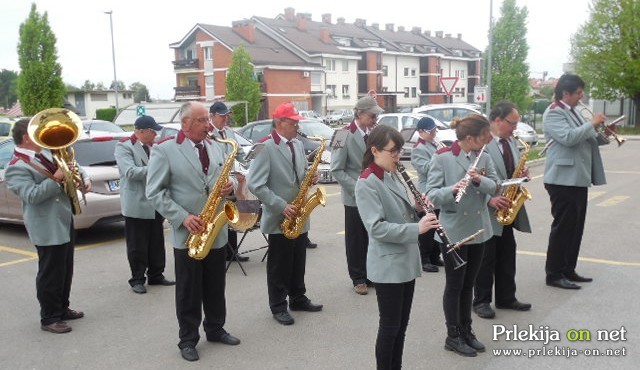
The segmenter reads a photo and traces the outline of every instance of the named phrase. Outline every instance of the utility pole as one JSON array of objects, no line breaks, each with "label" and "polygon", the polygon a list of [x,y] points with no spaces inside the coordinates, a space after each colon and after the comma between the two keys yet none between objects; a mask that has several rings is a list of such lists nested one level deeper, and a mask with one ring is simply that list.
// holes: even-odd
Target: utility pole
[{"label": "utility pole", "polygon": [[113,32],[112,14],[112,10],[104,12],[104,13],[109,15],[110,21],[111,38],[112,48],[113,69],[114,79],[115,101],[116,114],[117,114],[119,110],[118,91],[118,82],[116,74],[116,69],[115,52]]}]

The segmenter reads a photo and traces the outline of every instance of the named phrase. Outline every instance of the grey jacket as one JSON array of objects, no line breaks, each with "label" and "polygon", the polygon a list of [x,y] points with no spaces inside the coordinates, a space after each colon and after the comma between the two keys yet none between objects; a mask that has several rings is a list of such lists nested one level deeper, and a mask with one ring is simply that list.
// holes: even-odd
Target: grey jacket
[{"label": "grey jacket", "polygon": [[118,167],[120,175],[120,193],[121,211],[124,216],[128,217],[144,219],[155,219],[155,210],[152,204],[146,197],[147,167],[149,160],[141,144],[134,135],[130,137],[122,139],[115,147],[115,157]]},{"label": "grey jacket", "polygon": [[429,163],[436,151],[435,145],[431,143],[426,143],[421,137],[413,147],[411,154],[411,163],[418,175],[418,181],[417,188],[421,193],[425,193],[428,174]]},{"label": "grey jacket", "polygon": [[363,137],[358,129],[354,120],[351,124],[343,129],[349,131],[343,148],[333,148],[330,168],[332,175],[341,186],[341,194],[343,205],[354,207],[356,206],[355,193],[355,186],[358,178],[362,170],[362,164],[366,146]]}]

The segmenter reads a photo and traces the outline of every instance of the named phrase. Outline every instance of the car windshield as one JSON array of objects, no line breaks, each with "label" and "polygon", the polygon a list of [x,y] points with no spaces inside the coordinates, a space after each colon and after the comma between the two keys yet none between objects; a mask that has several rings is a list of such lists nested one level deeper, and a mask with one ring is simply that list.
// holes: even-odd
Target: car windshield
[{"label": "car windshield", "polygon": [[72,145],[75,153],[75,158],[79,165],[84,166],[115,165],[116,163],[114,154],[115,146],[121,138],[110,138],[96,138],[89,140],[80,140]]},{"label": "car windshield", "polygon": [[334,131],[333,129],[320,122],[312,121],[300,121],[299,126],[301,131],[308,136],[319,136],[323,137],[328,140],[332,138]]},{"label": "car windshield", "polygon": [[82,123],[85,130],[97,131],[116,132],[122,132],[124,131],[121,127],[116,125],[111,122],[107,121],[89,121]]}]

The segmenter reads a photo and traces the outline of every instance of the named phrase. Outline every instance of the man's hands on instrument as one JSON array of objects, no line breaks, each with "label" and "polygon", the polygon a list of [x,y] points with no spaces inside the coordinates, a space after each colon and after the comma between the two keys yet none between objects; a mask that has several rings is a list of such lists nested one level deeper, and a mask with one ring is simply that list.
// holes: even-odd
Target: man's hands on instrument
[{"label": "man's hands on instrument", "polygon": [[497,209],[502,210],[508,209],[511,205],[511,201],[509,198],[502,196],[495,196],[490,199],[488,203],[490,207]]},{"label": "man's hands on instrument", "polygon": [[297,207],[291,204],[287,204],[282,212],[285,217],[290,220],[294,218],[298,213],[298,211]]},{"label": "man's hands on instrument", "polygon": [[312,184],[315,185],[317,184],[319,179],[319,175],[317,171],[312,177],[311,180]]},{"label": "man's hands on instrument", "polygon": [[430,230],[435,229],[441,226],[438,219],[436,215],[432,213],[428,213],[420,219],[418,223],[419,230],[419,234],[422,234]]},{"label": "man's hands on instrument", "polygon": [[183,222],[183,226],[188,230],[190,234],[195,235],[203,233],[205,230],[205,224],[200,217],[195,215],[189,214]]},{"label": "man's hands on instrument", "polygon": [[469,169],[468,174],[470,177],[471,181],[477,184],[480,184],[481,180],[481,175],[477,168],[476,167],[472,167],[474,168]]},{"label": "man's hands on instrument", "polygon": [[591,121],[592,124],[596,129],[603,124],[606,120],[606,116],[602,113],[598,112],[599,113],[595,113]]},{"label": "man's hands on instrument", "polygon": [[229,180],[228,181],[221,189],[222,195],[226,196],[230,194],[234,189],[234,185],[233,181]]},{"label": "man's hands on instrument", "polygon": [[64,179],[64,173],[61,168],[58,168],[53,175],[54,179],[55,179],[59,182],[62,182]]},{"label": "man's hands on instrument", "polygon": [[85,193],[90,192],[91,188],[91,183],[90,179],[85,179],[84,182],[84,191]]}]

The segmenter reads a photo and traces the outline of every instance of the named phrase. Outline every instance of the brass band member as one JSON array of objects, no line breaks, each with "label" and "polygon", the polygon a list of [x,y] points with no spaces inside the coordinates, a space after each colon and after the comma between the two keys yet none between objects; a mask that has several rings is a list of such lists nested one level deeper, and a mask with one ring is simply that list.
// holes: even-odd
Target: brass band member
[{"label": "brass band member", "polygon": [[577,274],[576,267],[582,239],[587,208],[588,187],[592,185],[604,185],[606,180],[599,147],[610,142],[596,132],[597,128],[603,124],[606,117],[601,113],[595,114],[591,122],[587,122],[573,109],[583,97],[585,83],[578,75],[565,74],[558,80],[554,92],[555,102],[548,107],[543,115],[543,123],[545,139],[554,141],[547,151],[544,178],[545,188],[549,194],[553,219],[550,232],[545,270],[547,285],[564,289],[581,289],[575,282],[591,282],[592,278],[585,277]]},{"label": "brass band member", "polygon": [[[322,310],[323,305],[313,304],[306,294],[305,275],[307,236],[309,225],[308,220],[299,236],[294,239],[289,239],[284,236],[280,226],[285,217],[290,219],[296,216],[300,210],[291,203],[298,193],[301,184],[306,175],[308,165],[302,143],[297,139],[298,123],[302,119],[292,103],[283,103],[278,106],[273,114],[275,128],[270,135],[262,139],[264,146],[261,153],[252,161],[247,183],[250,190],[263,204],[263,212],[260,224],[261,233],[268,234],[267,284],[270,309],[275,320],[284,325],[293,325],[294,321],[287,308],[287,296],[289,300],[288,305],[291,310],[315,312]],[[318,181],[315,173],[312,179],[314,184]]]},{"label": "brass band member", "polygon": [[[457,140],[450,147],[439,150],[431,161],[426,189],[429,200],[440,209],[440,221],[452,242],[459,241],[480,229],[491,230],[491,223],[487,205],[489,198],[497,192],[497,176],[492,162],[486,153],[479,152],[490,138],[489,123],[485,117],[477,114],[470,114],[463,118],[452,121],[451,126],[456,132]],[[445,258],[446,281],[443,299],[443,306],[447,329],[445,348],[464,356],[476,356],[476,352],[485,350],[484,345],[477,340],[471,326],[472,290],[483,257],[485,241],[491,237],[490,232],[484,232],[471,244],[464,245],[457,253],[468,263],[462,267],[454,270],[452,258]],[[466,187],[466,192],[459,203],[455,202],[457,193]],[[436,233],[444,256],[446,246]],[[480,155],[477,167],[469,168]],[[470,176],[470,184],[466,183],[465,176],[468,172]]]},{"label": "brass band member", "polygon": [[[207,137],[210,125],[207,108],[203,104],[196,102],[187,102],[180,108],[181,129],[176,136],[166,139],[155,146],[149,163],[146,194],[156,208],[171,224],[174,237],[174,254],[176,281],[176,311],[179,327],[179,347],[183,358],[188,361],[195,361],[199,359],[196,346],[200,338],[199,329],[201,321],[208,341],[223,343],[229,345],[238,345],[241,341],[225,331],[224,327],[226,316],[225,285],[225,246],[227,242],[226,227],[217,235],[210,253],[204,258],[200,260],[189,257],[185,243],[189,234],[196,234],[204,232],[205,224],[199,216],[207,201],[209,190],[215,185],[221,172],[225,157],[221,147],[212,143]],[[236,184],[230,179],[222,188],[221,193],[226,196],[233,190]],[[202,322],[202,313],[204,309],[204,322]]]},{"label": "brass band member", "polygon": [[[531,304],[521,302],[516,299],[516,242],[513,229],[523,232],[532,232],[524,205],[520,210],[514,222],[510,225],[501,225],[494,216],[497,209],[508,209],[511,205],[511,199],[498,194],[490,199],[489,203],[493,235],[485,244],[484,258],[475,283],[473,310],[480,318],[494,318],[495,312],[491,307],[493,287],[495,282],[495,304],[497,308],[521,311],[526,311],[531,308]],[[486,146],[486,150],[493,162],[499,179],[504,180],[512,178],[521,155],[517,147],[516,140],[512,136],[520,119],[520,115],[513,104],[505,101],[495,105],[490,114],[492,139]],[[523,173],[518,177],[528,177],[528,170],[525,166]]]},{"label": "brass band member", "polygon": [[371,129],[376,123],[377,115],[384,111],[378,106],[374,98],[367,96],[358,100],[354,110],[354,121],[345,128],[349,133],[342,148],[335,148],[332,153],[331,166],[330,165],[332,175],[341,186],[341,195],[345,211],[345,239],[346,255],[349,275],[353,283],[354,289],[357,294],[364,295],[368,293],[368,284],[366,267],[368,236],[359,214],[355,199],[355,188],[356,182],[362,170],[362,159],[365,152],[367,139]]},{"label": "brass band member", "polygon": [[364,168],[356,184],[355,193],[357,206],[369,236],[369,249],[367,259],[367,277],[375,284],[379,313],[379,325],[375,349],[377,369],[401,369],[406,328],[408,325],[415,286],[415,278],[421,275],[421,266],[418,245],[418,235],[439,227],[437,217],[431,213],[419,220],[414,205],[415,201],[409,197],[396,171],[396,165],[399,161],[404,141],[398,131],[388,126],[380,125],[372,130],[368,141],[363,164]]}]

